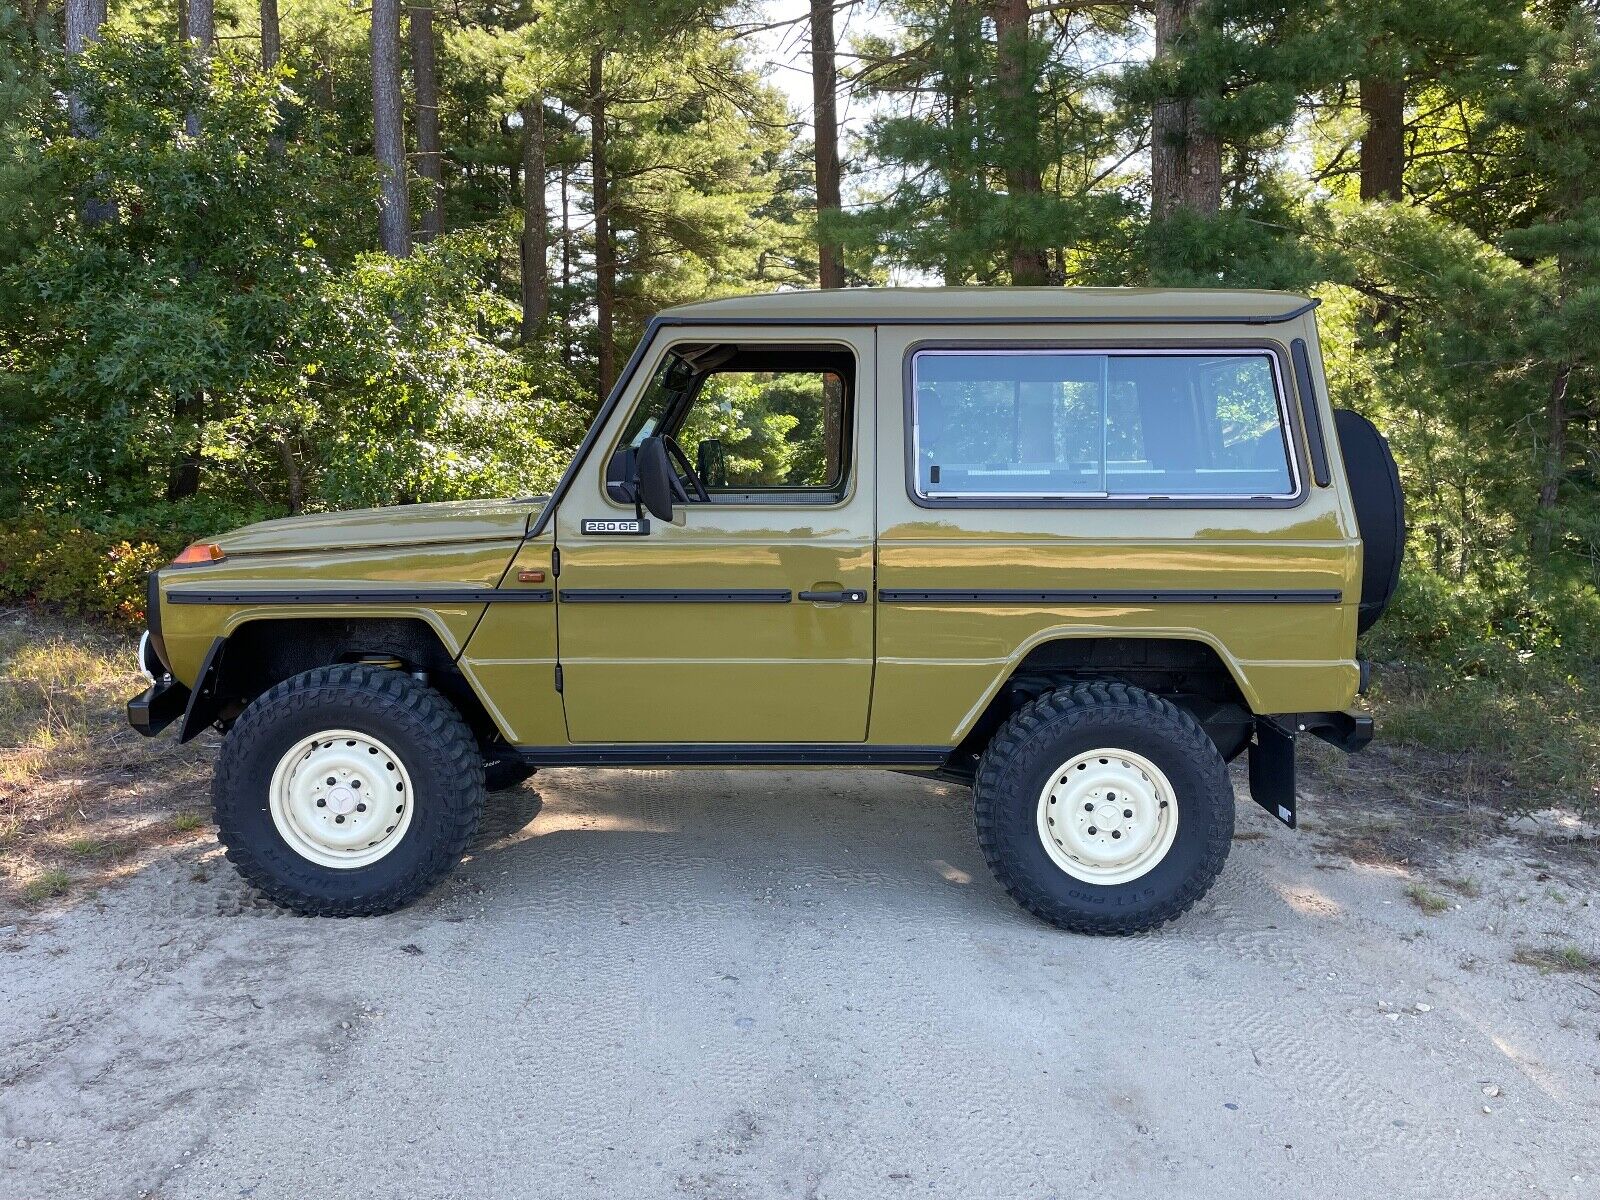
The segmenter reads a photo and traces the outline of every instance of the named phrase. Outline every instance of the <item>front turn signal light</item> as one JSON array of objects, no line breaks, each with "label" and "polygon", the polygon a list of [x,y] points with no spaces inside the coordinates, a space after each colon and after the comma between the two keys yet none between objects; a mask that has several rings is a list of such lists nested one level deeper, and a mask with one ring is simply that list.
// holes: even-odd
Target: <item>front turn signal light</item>
[{"label": "front turn signal light", "polygon": [[225,555],[221,546],[214,543],[198,542],[189,546],[177,555],[172,565],[192,565],[215,562],[223,559]]}]

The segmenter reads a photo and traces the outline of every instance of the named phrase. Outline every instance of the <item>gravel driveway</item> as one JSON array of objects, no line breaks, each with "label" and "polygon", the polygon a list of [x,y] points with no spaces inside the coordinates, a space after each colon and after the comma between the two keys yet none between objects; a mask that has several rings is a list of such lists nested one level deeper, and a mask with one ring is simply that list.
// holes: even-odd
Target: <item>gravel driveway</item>
[{"label": "gravel driveway", "polygon": [[1589,868],[1545,861],[1509,838],[1448,866],[1477,880],[1433,917],[1408,902],[1401,868],[1355,865],[1317,837],[1318,803],[1304,805],[1313,830],[1291,834],[1241,802],[1239,843],[1213,894],[1185,919],[1155,935],[1104,941],[1054,933],[1016,909],[991,880],[975,844],[965,791],[883,773],[546,772],[498,806],[493,829],[449,883],[415,909],[381,919],[318,922],[283,916],[256,901],[207,842],[157,861],[126,885],[49,914],[0,918],[0,1197],[57,1197],[865,1197],[1600,1195],[1600,978],[1511,962],[1519,948],[1574,944],[1600,955]]}]

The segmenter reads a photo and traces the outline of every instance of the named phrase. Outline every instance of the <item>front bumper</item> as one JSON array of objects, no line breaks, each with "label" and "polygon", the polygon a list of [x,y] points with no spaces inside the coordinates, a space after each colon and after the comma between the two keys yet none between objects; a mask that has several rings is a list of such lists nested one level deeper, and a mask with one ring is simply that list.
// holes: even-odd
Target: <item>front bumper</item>
[{"label": "front bumper", "polygon": [[148,737],[156,736],[177,720],[183,717],[189,704],[190,690],[179,681],[168,676],[155,682],[142,693],[128,701],[126,708],[129,724],[140,733]]}]

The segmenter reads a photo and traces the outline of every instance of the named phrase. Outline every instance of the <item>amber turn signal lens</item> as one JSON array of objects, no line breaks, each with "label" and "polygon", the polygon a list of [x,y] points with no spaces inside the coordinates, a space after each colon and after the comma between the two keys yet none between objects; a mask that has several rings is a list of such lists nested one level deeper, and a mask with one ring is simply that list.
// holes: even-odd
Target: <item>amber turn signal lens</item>
[{"label": "amber turn signal lens", "polygon": [[189,565],[219,561],[225,557],[224,551],[218,544],[201,542],[193,544],[184,549],[173,561],[173,565]]}]

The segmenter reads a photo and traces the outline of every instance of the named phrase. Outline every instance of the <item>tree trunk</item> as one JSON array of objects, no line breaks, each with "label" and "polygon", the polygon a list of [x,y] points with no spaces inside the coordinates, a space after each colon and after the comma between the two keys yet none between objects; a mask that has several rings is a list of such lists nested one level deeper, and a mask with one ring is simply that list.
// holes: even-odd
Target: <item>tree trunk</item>
[{"label": "tree trunk", "polygon": [[544,98],[542,94],[535,94],[522,104],[523,231],[521,241],[521,287],[522,307],[521,340],[523,345],[531,345],[539,335],[549,311],[548,258],[548,220],[545,191],[547,182]]},{"label": "tree trunk", "polygon": [[[74,57],[80,56],[92,42],[99,40],[101,27],[105,22],[107,14],[107,0],[66,0],[65,17],[65,42],[68,53]],[[76,137],[91,137],[93,133],[86,108],[81,98],[75,93],[68,97],[69,114],[72,131]]]},{"label": "tree trunk", "polygon": [[[203,388],[175,396],[173,402],[174,429],[185,431],[190,442],[169,468],[167,495],[169,501],[183,500],[197,494],[201,480],[203,427],[206,405],[206,393]],[[214,0],[189,0],[180,13],[180,25],[185,39],[202,63],[210,59],[214,37]],[[186,132],[191,139],[201,135],[200,113],[192,109],[185,117]]]},{"label": "tree trunk", "polygon": [[[198,58],[204,61],[210,58],[214,36],[214,9],[213,0],[189,0],[184,10],[185,18],[183,26],[186,40],[192,44]],[[190,111],[185,118],[186,131],[191,138],[200,136],[200,118],[198,112]]]},{"label": "tree trunk", "polygon": [[261,58],[264,71],[271,72],[277,65],[281,57],[281,25],[279,15],[278,0],[260,0],[259,5],[261,32]]},{"label": "tree trunk", "polygon": [[[1152,214],[1158,221],[1182,210],[1214,216],[1221,208],[1221,138],[1202,127],[1195,96],[1162,98],[1153,106],[1151,146],[1152,166]],[[1200,0],[1155,0],[1155,56],[1172,53],[1189,26]]]},{"label": "tree trunk", "polygon": [[399,72],[399,0],[373,0],[370,40],[374,150],[380,176],[379,232],[382,249],[393,256],[408,257],[411,248],[409,198]]},{"label": "tree trunk", "polygon": [[1406,84],[1401,80],[1364,77],[1359,82],[1361,111],[1366,120],[1366,128],[1361,141],[1359,171],[1360,198],[1364,201],[1397,201],[1402,199],[1405,161],[1405,120]]},{"label": "tree trunk", "polygon": [[819,269],[819,284],[824,290],[844,287],[844,271],[840,244],[822,235],[824,222],[837,216],[841,208],[841,179],[838,147],[837,86],[833,0],[810,0],[810,18],[814,112],[815,178],[817,203]]},{"label": "tree trunk", "polygon": [[430,5],[412,5],[409,10],[409,28],[415,86],[417,149],[417,172],[423,181],[423,205],[418,231],[419,240],[428,241],[443,235],[445,227],[444,200],[433,9]]},{"label": "tree trunk", "polygon": [[1013,286],[1036,286],[1048,283],[1048,264],[1044,247],[1032,243],[1026,230],[1028,210],[1043,193],[1039,158],[1040,116],[1038,96],[1029,77],[1029,59],[1033,50],[1030,25],[1031,15],[1030,0],[992,0],[989,13],[995,25],[999,88],[1003,106],[1004,173],[1011,212],[1008,235],[1008,264]]},{"label": "tree trunk", "polygon": [[1552,536],[1552,514],[1558,502],[1560,488],[1565,472],[1567,417],[1567,398],[1572,368],[1571,363],[1561,363],[1551,382],[1546,405],[1547,441],[1541,477],[1541,486],[1537,505],[1538,517],[1533,547],[1536,558],[1544,558],[1549,552]]},{"label": "tree trunk", "polygon": [[597,352],[597,384],[601,403],[608,396],[615,382],[614,311],[616,279],[615,247],[610,222],[610,202],[607,154],[606,97],[604,90],[604,49],[595,48],[590,54],[590,74],[591,162],[595,247]]},{"label": "tree trunk", "polygon": [[572,362],[572,343],[570,319],[570,292],[572,273],[572,248],[570,202],[570,185],[571,165],[564,162],[561,167],[560,184],[561,226],[561,272],[560,279],[563,301],[563,313],[561,323],[561,354],[563,365],[570,369]]}]

